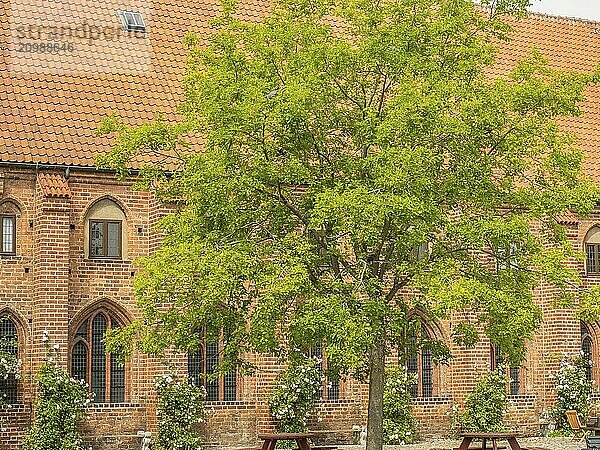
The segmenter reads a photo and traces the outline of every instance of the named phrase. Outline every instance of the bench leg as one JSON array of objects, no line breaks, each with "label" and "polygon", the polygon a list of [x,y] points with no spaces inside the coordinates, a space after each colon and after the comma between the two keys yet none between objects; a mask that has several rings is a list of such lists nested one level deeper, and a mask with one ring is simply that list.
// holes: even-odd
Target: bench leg
[{"label": "bench leg", "polygon": [[507,440],[512,450],[522,450],[515,437],[510,437],[512,438],[508,438]]},{"label": "bench leg", "polygon": [[458,450],[468,450],[469,446],[472,441],[472,438],[464,438]]}]

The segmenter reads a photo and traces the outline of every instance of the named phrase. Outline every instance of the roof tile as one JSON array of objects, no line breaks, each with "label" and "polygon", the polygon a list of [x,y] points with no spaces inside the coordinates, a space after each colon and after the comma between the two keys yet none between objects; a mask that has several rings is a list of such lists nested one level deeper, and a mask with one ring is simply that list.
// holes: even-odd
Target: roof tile
[{"label": "roof tile", "polygon": [[71,198],[71,192],[67,180],[62,175],[54,173],[42,173],[37,176],[38,183],[45,197],[54,198]]},{"label": "roof tile", "polygon": [[[14,32],[17,24],[30,22],[77,26],[84,20],[93,25],[118,29],[120,22],[116,11],[123,8],[122,0],[105,0],[99,3],[88,0],[57,0],[49,3],[38,0],[14,0],[10,2],[11,14],[0,15],[0,38],[10,44],[0,60],[0,160],[5,161],[89,166],[94,164],[94,155],[110,150],[111,140],[94,134],[102,118],[112,112],[119,114],[129,125],[149,121],[158,113],[164,113],[171,121],[177,117],[176,107],[183,97],[181,80],[185,70],[186,49],[182,42],[186,33],[193,30],[200,38],[206,38],[212,31],[210,21],[220,13],[220,3],[214,0],[132,0],[127,4],[143,13],[149,32],[141,37],[123,36],[111,41],[73,38],[74,51],[55,54],[16,52]],[[548,57],[554,68],[592,72],[600,62],[600,23],[534,14],[521,20],[513,23],[514,33],[509,42],[501,44],[494,73],[506,73],[535,46]],[[599,182],[600,174],[596,169],[600,164],[600,89],[593,87],[587,90],[587,100],[582,104],[583,113],[580,117],[565,120],[561,123],[580,138],[578,144],[587,155],[583,167]],[[239,5],[240,18],[256,20],[266,14],[270,0],[242,0]],[[156,161],[146,156],[135,162],[139,166]]]}]

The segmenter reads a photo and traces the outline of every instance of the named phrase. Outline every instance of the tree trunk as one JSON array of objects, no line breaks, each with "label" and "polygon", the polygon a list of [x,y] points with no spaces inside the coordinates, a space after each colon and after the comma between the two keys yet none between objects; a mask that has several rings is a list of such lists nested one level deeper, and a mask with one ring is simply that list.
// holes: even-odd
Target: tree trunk
[{"label": "tree trunk", "polygon": [[383,404],[385,376],[385,353],[386,348],[384,338],[380,336],[376,339],[370,352],[369,367],[369,394],[368,413],[366,450],[382,450],[383,446]]}]

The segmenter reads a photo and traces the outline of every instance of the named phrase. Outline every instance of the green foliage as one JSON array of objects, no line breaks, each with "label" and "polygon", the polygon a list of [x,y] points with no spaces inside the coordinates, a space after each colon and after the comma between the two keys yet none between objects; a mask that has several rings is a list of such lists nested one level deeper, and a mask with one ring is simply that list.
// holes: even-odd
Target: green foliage
[{"label": "green foliage", "polygon": [[590,363],[582,355],[572,358],[570,358],[565,355],[562,359],[558,370],[551,375],[555,385],[557,400],[556,405],[551,409],[550,414],[557,426],[558,430],[570,430],[570,426],[564,413],[568,410],[576,410],[580,418],[584,423],[591,410],[591,404],[590,397],[593,387],[593,383],[586,378],[586,370]]},{"label": "green foliage", "polygon": [[53,353],[47,343],[48,355],[46,360],[40,368],[37,377],[39,389],[33,424],[24,437],[22,445],[23,450],[85,450],[82,435],[76,424],[85,418],[85,407],[91,402],[92,396],[85,382],[73,379],[64,368],[58,365],[57,356],[58,352],[55,348]]},{"label": "green foliage", "polygon": [[[511,364],[524,359],[526,340],[531,338],[543,318],[532,297],[535,288],[546,282],[560,289],[582,284],[577,271],[564,262],[576,256],[556,218],[570,210],[582,215],[591,211],[600,195],[596,187],[581,174],[582,153],[575,148],[572,137],[559,128],[556,120],[580,114],[584,90],[598,75],[556,72],[537,50],[506,74],[489,79],[497,39],[510,35],[505,13],[523,13],[525,0],[490,1],[490,14],[482,14],[470,0],[299,0],[276,1],[269,17],[253,23],[239,21],[229,6],[208,40],[188,37],[189,53],[180,123],[169,124],[162,118],[139,127],[129,127],[114,117],[107,120],[102,131],[115,133],[115,150],[101,159],[102,165],[126,173],[126,164],[139,154],[172,155],[169,164],[145,167],[139,185],[153,190],[160,199],[180,202],[177,211],[159,222],[165,239],[159,251],[139,262],[142,268],[134,283],[142,318],[109,338],[109,349],[140,350],[158,354],[171,345],[187,351],[199,344],[189,329],[201,329],[224,338],[223,372],[242,363],[240,355],[250,351],[274,352],[282,356],[324,341],[330,369],[364,378],[373,366],[372,354],[381,360],[388,348],[403,353],[407,334],[417,315],[428,320],[445,319],[456,311],[476,311],[454,339],[471,346],[484,335],[496,343]],[[588,321],[599,313],[598,292],[581,289],[569,301],[572,306],[584,295]],[[449,353],[443,342],[431,344],[440,357]],[[397,295],[404,290],[420,295]]]},{"label": "green foliage", "polygon": [[479,380],[473,392],[467,395],[465,402],[465,408],[459,416],[459,421],[462,431],[469,432],[492,432],[504,430],[503,418],[509,406],[507,390],[508,377],[499,370],[489,372]]},{"label": "green foliage", "polygon": [[276,423],[277,430],[281,432],[306,432],[308,420],[315,407],[316,399],[320,398],[323,385],[323,376],[318,367],[318,361],[313,358],[308,358],[297,354],[290,362],[289,367],[278,375],[275,381],[274,390],[269,400],[269,413]]},{"label": "green foliage", "polygon": [[387,371],[385,384],[383,414],[383,419],[384,443],[388,445],[400,445],[412,443],[416,440],[417,434],[417,423],[413,413],[413,401],[408,388],[414,383],[414,375],[409,375],[404,368],[399,367],[395,367]]},{"label": "green foliage", "polygon": [[164,376],[156,380],[155,387],[158,394],[157,413],[158,417],[157,428],[157,436],[152,448],[159,450],[202,450],[201,439],[195,428],[206,418],[205,407],[206,390],[202,387],[198,387],[188,383],[179,381],[172,376]]}]

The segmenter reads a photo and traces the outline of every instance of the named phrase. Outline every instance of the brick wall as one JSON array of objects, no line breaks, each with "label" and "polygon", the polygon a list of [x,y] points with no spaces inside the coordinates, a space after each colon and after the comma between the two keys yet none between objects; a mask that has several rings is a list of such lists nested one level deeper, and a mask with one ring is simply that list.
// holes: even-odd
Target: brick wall
[{"label": "brick wall", "polygon": [[[0,411],[0,416],[9,418],[8,430],[0,434],[0,441],[9,449],[17,449],[17,441],[31,419],[31,402],[35,395],[34,372],[46,354],[41,338],[43,330],[48,331],[52,342],[61,345],[61,364],[68,368],[70,337],[78,323],[93,309],[100,306],[108,307],[129,320],[137,316],[131,283],[137,269],[135,259],[157,249],[161,236],[153,231],[159,219],[176,206],[163,206],[148,193],[131,191],[131,182],[118,182],[109,174],[72,170],[68,184],[72,195],[62,198],[45,197],[38,184],[35,172],[22,169],[1,169],[0,198],[14,202],[20,210],[17,220],[17,256],[0,256],[0,312],[8,312],[18,325],[20,354],[24,362],[24,375],[19,384],[19,400],[23,404],[11,410]],[[577,354],[580,348],[580,325],[569,310],[555,309],[552,305],[553,290],[543,285],[536,294],[536,300],[544,312],[545,320],[534,341],[528,343],[527,359],[522,366],[522,395],[511,397],[510,425],[531,435],[539,430],[538,419],[541,411],[552,403],[554,392],[547,373],[556,369],[562,353]],[[156,420],[152,387],[154,378],[166,370],[157,359],[138,354],[127,364],[126,403],[121,405],[96,405],[89,410],[89,418],[84,427],[87,442],[95,449],[121,449],[138,447],[137,430],[155,430]],[[273,381],[282,367],[274,355],[250,355],[249,359],[259,367],[255,376],[239,379],[239,402],[209,404],[209,419],[200,429],[208,446],[253,446],[257,444],[256,433],[272,431],[275,425],[269,416],[267,404]],[[434,334],[450,344],[455,357],[448,365],[435,368],[433,399],[417,399],[414,408],[422,436],[449,434],[452,405],[460,407],[480,376],[490,368],[490,345],[485,340],[472,349],[465,349],[451,344],[452,327],[467,316],[458,314],[435,327]],[[345,380],[341,385],[340,401],[322,403],[310,424],[311,429],[324,431],[318,438],[321,442],[339,441],[350,442],[353,436],[348,429],[366,424],[367,387],[357,381]],[[119,205],[126,217],[127,247],[122,260],[101,260],[86,258],[86,215],[97,200],[109,198]],[[600,213],[585,222],[569,225],[568,236],[575,243],[581,243],[589,227],[600,221]],[[173,360],[185,372],[185,355],[173,355]],[[600,277],[584,277],[587,285],[600,284]],[[573,266],[583,272],[582,261],[572,261]]]}]

